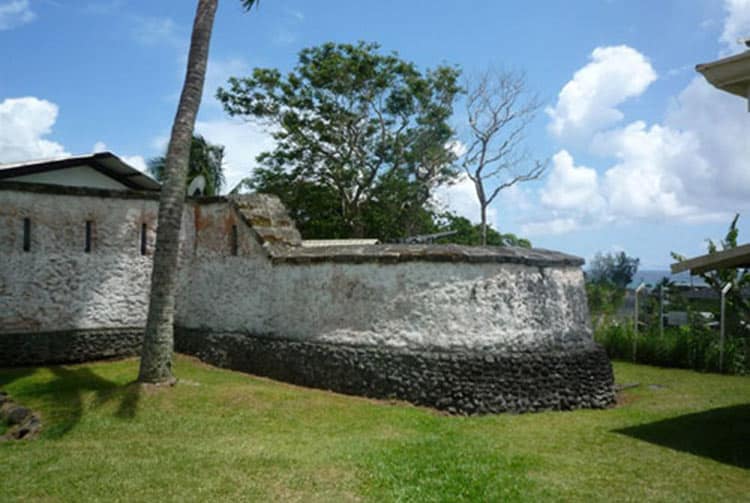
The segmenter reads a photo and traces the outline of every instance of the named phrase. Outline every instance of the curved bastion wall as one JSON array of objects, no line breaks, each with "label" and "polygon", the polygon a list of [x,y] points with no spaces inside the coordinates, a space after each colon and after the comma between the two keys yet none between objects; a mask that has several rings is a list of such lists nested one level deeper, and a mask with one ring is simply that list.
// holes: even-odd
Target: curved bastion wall
[{"label": "curved bastion wall", "polygon": [[[220,366],[247,371],[303,385],[374,397],[390,397],[460,413],[514,412],[608,406],[614,400],[612,369],[604,350],[593,342],[588,316],[580,258],[543,250],[476,248],[456,246],[375,245],[359,247],[302,248],[268,247],[269,256],[264,266],[238,269],[229,262],[194,263],[193,282],[190,301],[182,303],[178,318],[178,349]],[[221,304],[217,310],[201,308],[212,303]],[[257,285],[254,289],[236,288],[240,285]]]},{"label": "curved bastion wall", "polygon": [[[301,248],[299,234],[277,198],[258,195],[236,198],[189,199],[183,220],[175,335],[176,350],[218,365],[309,386],[374,397],[394,397],[455,412],[476,413],[608,406],[613,400],[612,368],[603,350],[592,341],[579,258],[555,252],[511,248],[409,245],[342,246],[318,248]],[[145,322],[157,202],[152,194],[0,183],[0,366],[69,362],[137,354]],[[30,250],[24,250],[24,219],[30,219]],[[86,232],[93,233],[91,250],[85,251]]]}]

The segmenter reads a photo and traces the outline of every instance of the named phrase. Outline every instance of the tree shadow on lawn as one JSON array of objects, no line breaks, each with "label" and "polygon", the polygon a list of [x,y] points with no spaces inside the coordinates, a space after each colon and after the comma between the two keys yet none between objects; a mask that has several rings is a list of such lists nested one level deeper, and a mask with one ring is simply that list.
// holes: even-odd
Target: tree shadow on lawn
[{"label": "tree shadow on lawn", "polygon": [[[43,413],[44,436],[48,438],[59,439],[68,433],[80,422],[86,408],[85,395],[93,391],[93,398],[87,408],[97,408],[112,402],[120,401],[114,416],[123,419],[134,418],[140,397],[141,387],[135,382],[124,385],[103,378],[87,367],[50,366],[46,368],[55,376],[52,380],[31,384],[12,397],[24,406],[24,397],[32,397],[45,403],[45,409],[49,409],[51,416],[45,418]],[[0,376],[0,389],[10,383],[32,374],[36,369],[31,367],[27,369],[14,369]]]},{"label": "tree shadow on lawn", "polygon": [[682,451],[746,469],[750,468],[750,404],[743,404],[704,411],[680,416],[651,423],[615,430],[615,432],[673,449]]}]

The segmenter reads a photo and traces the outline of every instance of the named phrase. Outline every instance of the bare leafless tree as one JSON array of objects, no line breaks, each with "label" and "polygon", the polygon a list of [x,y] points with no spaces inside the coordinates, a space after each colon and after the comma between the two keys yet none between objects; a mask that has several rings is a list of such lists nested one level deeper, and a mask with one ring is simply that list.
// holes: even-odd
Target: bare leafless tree
[{"label": "bare leafless tree", "polygon": [[461,157],[461,165],[474,185],[481,212],[482,245],[486,245],[487,233],[487,210],[501,191],[519,183],[540,178],[546,170],[547,161],[531,160],[523,144],[525,130],[536,115],[541,105],[537,97],[528,92],[525,75],[521,72],[488,70],[466,81],[466,112],[469,126],[464,137],[465,151]]}]

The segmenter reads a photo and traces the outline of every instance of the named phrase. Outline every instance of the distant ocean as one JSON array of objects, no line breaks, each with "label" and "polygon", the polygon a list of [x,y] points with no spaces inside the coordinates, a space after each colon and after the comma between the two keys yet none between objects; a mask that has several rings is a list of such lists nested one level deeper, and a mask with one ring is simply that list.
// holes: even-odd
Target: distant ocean
[{"label": "distant ocean", "polygon": [[656,285],[662,278],[667,277],[676,284],[683,285],[704,286],[705,282],[698,276],[691,276],[687,271],[676,274],[671,274],[670,270],[638,270],[628,287],[633,288],[637,287],[642,282],[648,285]]}]

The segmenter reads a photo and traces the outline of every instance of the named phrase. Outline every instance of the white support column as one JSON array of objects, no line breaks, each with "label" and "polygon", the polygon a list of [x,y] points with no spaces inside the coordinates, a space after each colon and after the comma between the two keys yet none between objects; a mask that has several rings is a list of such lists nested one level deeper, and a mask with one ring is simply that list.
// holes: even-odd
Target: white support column
[{"label": "white support column", "polygon": [[664,285],[662,284],[659,288],[660,298],[659,321],[660,334],[660,338],[663,338],[664,334]]},{"label": "white support column", "polygon": [[719,369],[720,373],[723,372],[724,346],[725,342],[725,301],[726,295],[732,287],[732,283],[729,282],[722,288],[721,293],[720,322],[720,350]]},{"label": "white support column", "polygon": [[645,288],[645,283],[641,283],[635,290],[635,296],[634,319],[633,349],[632,356],[633,362],[636,362],[637,344],[638,331],[639,315],[639,295],[641,291]]}]

